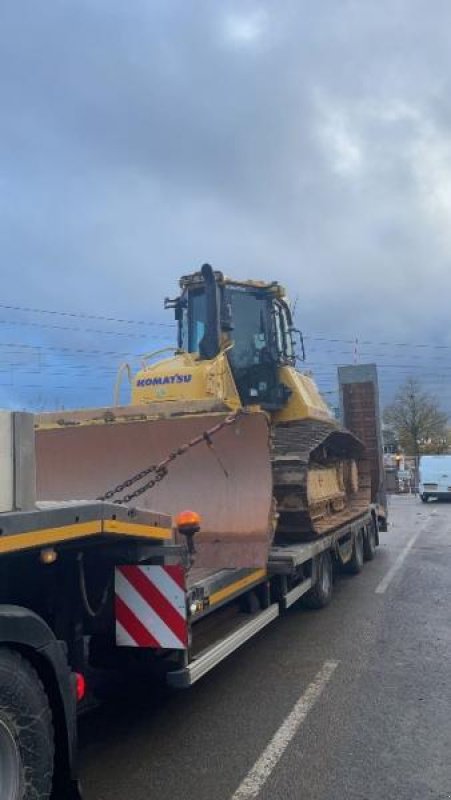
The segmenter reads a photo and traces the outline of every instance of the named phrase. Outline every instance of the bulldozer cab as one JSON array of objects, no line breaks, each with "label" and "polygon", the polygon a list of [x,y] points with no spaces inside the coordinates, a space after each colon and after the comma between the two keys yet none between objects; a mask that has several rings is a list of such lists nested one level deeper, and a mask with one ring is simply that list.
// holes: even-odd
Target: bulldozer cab
[{"label": "bulldozer cab", "polygon": [[286,402],[289,391],[279,380],[279,367],[286,365],[295,366],[295,357],[291,314],[282,289],[277,283],[237,282],[229,280],[219,272],[214,272],[209,265],[203,265],[201,272],[182,278],[180,283],[182,290],[181,296],[173,301],[166,301],[166,307],[174,307],[178,326],[178,344],[180,349],[199,354],[200,359],[212,359],[222,351],[226,351],[238,393],[243,405],[257,404],[269,411],[280,409]]}]

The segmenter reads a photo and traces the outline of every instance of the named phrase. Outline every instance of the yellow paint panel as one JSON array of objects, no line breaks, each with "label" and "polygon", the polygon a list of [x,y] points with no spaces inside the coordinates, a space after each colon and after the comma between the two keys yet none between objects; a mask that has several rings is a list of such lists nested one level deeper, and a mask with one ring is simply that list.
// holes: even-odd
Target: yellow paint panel
[{"label": "yellow paint panel", "polygon": [[226,354],[222,352],[212,360],[200,360],[194,353],[179,353],[173,357],[145,367],[134,376],[132,387],[132,405],[147,405],[178,402],[187,403],[215,400],[234,410],[240,406],[240,400],[235,386]]},{"label": "yellow paint panel", "polygon": [[317,388],[313,380],[308,376],[301,373],[292,367],[284,366],[279,369],[279,380],[291,390],[291,394],[285,406],[274,414],[274,422],[279,423],[308,418],[322,420],[331,420],[332,416],[327,406],[321,397]]},{"label": "yellow paint panel", "polygon": [[10,552],[39,547],[60,542],[70,541],[79,538],[84,538],[95,535],[101,534],[101,520],[53,528],[43,529],[27,533],[13,534],[4,538],[0,537],[0,553],[5,552]]},{"label": "yellow paint panel", "polygon": [[321,501],[326,501],[338,497],[345,497],[345,492],[339,471],[334,465],[332,467],[320,469],[313,469],[309,470],[307,481],[307,494],[309,503],[313,503]]},{"label": "yellow paint panel", "polygon": [[103,532],[108,533],[131,536],[138,536],[142,538],[150,539],[167,540],[172,538],[172,528],[167,528],[159,527],[136,523],[129,523],[118,520],[106,519],[103,525]]},{"label": "yellow paint panel", "polygon": [[81,538],[105,534],[139,537],[144,539],[165,540],[172,538],[172,530],[168,528],[160,528],[143,524],[125,523],[118,520],[109,519],[104,521],[100,520],[77,523],[60,527],[40,529],[35,531],[9,535],[4,537],[0,537],[0,553],[12,552],[41,547],[53,544],[69,542]]},{"label": "yellow paint panel", "polygon": [[247,587],[266,577],[267,573],[266,569],[259,569],[254,571],[249,575],[210,595],[210,604],[213,605],[221,601]]}]

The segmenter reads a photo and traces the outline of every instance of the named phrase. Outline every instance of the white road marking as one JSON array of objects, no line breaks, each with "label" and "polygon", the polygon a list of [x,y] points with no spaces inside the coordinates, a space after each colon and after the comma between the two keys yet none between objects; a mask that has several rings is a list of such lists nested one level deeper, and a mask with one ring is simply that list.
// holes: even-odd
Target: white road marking
[{"label": "white road marking", "polygon": [[[420,528],[410,539],[382,580],[380,582],[375,589],[375,593],[380,594],[384,593],[400,569],[406,557],[420,535],[426,529],[427,525]],[[430,516],[435,516],[437,512],[433,511]]]},{"label": "white road marking", "polygon": [[247,775],[230,800],[250,800],[257,797],[261,789],[293,738],[302,723],[322,693],[338,665],[336,661],[326,661],[323,666],[307,689],[298,700],[290,713],[275,734],[268,745]]}]

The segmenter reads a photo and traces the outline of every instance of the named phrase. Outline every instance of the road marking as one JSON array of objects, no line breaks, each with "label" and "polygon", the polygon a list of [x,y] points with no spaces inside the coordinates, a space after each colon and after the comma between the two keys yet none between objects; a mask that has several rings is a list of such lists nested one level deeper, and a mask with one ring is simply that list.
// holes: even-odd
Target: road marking
[{"label": "road marking", "polygon": [[[406,557],[420,535],[426,529],[427,525],[425,525],[416,532],[407,543],[405,547],[401,552],[387,573],[377,586],[374,593],[380,594],[384,593],[397,573],[400,569]],[[435,516],[437,512],[433,510],[431,516]]]},{"label": "road marking", "polygon": [[260,791],[304,720],[322,693],[338,665],[336,661],[326,661],[323,666],[307,689],[298,700],[290,713],[275,734],[268,745],[231,798],[231,800],[250,800],[257,797]]}]

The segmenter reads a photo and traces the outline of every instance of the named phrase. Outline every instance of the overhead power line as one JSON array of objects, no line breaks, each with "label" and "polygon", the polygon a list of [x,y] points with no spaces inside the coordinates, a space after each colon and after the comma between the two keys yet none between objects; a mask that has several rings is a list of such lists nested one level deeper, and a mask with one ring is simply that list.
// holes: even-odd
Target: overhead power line
[{"label": "overhead power line", "polygon": [[[309,349],[306,355],[306,361],[314,361],[316,356],[325,355],[346,356],[350,359],[353,359],[355,354],[354,351],[327,349],[315,348]],[[407,355],[405,352],[396,353],[396,352],[386,353],[388,352],[382,353],[367,351],[358,351],[357,355],[360,362],[364,358],[377,359],[390,357],[392,359],[403,358]],[[426,363],[433,361],[437,361],[441,362],[445,356],[444,354],[438,355],[422,354],[421,357],[427,359]],[[408,356],[417,357],[415,353],[409,353]],[[313,360],[310,358],[310,354],[314,354]]]},{"label": "overhead power line", "polygon": [[[445,345],[433,344],[425,342],[398,342],[365,340],[357,337],[358,345],[389,347],[401,347],[424,348],[447,350],[451,350],[451,345]],[[349,344],[350,345],[355,346],[356,338],[351,339],[335,338],[305,334],[303,338],[307,341],[321,341],[331,343]]]},{"label": "overhead power line", "polygon": [[[69,390],[73,393],[77,387],[73,385],[53,385],[49,386],[41,383],[33,384],[23,384],[0,382],[0,387],[13,388],[17,390],[28,389],[39,389],[41,390],[46,389],[48,393],[57,390]],[[97,391],[99,390],[99,386],[95,386],[83,385],[82,390]]]},{"label": "overhead power line", "polygon": [[[84,333],[100,335],[111,335],[120,336],[128,338],[144,339],[149,340],[149,334],[123,331],[116,331],[70,326],[56,325],[37,322],[17,320],[10,320],[0,319],[0,324],[9,327],[32,327],[40,329],[49,329],[70,332]],[[172,340],[172,336],[163,334],[158,334],[158,339]]]},{"label": "overhead power line", "polygon": [[82,312],[61,311],[55,310],[27,307],[15,305],[0,304],[0,309],[31,313],[42,314],[93,320],[98,320],[126,324],[175,328],[174,323],[157,322],[146,320],[138,320],[89,314]]},{"label": "overhead power line", "polygon": [[[174,328],[176,324],[148,320],[134,319],[111,316],[91,314],[77,311],[61,311],[53,309],[45,309],[18,305],[6,304],[0,304],[0,309],[25,313],[39,314],[66,317],[89,320],[98,320],[123,324],[155,327]],[[349,339],[327,336],[313,333],[303,335],[305,340],[330,342],[331,343],[342,343],[354,346],[357,340],[359,345],[375,345],[385,347],[407,347],[441,349],[451,349],[451,345],[438,344],[434,344],[426,342],[413,342],[377,341],[369,339],[363,339],[359,336]]]},{"label": "overhead power line", "polygon": [[13,348],[38,351],[66,352],[75,353],[81,353],[89,355],[103,355],[123,357],[130,357],[139,358],[143,355],[129,351],[122,352],[116,351],[110,351],[94,349],[90,350],[83,348],[74,348],[62,346],[52,346],[37,344],[38,345],[13,342],[8,343],[0,343],[0,347],[5,348]]},{"label": "overhead power line", "polygon": [[[430,368],[432,369],[429,364],[421,364],[417,362],[412,364],[397,364],[379,362],[375,363],[378,369],[395,369],[399,370],[406,369],[418,369],[422,370]],[[343,361],[337,362],[329,362],[325,361],[323,362],[317,361],[307,367],[313,370],[318,369],[332,369],[333,367],[337,367],[350,366]],[[441,364],[439,370],[446,370],[451,369],[451,366]]]},{"label": "overhead power line", "polygon": [[[158,322],[151,320],[144,320],[92,314],[76,311],[63,311],[8,304],[0,304],[0,309],[19,312],[66,317],[89,320],[97,320],[132,325],[169,328],[173,329],[177,326],[173,323]],[[389,347],[406,347],[440,349],[451,350],[451,345],[439,344],[434,344],[426,342],[411,342],[379,341],[368,339],[364,339],[359,336],[349,339],[328,336],[312,333],[305,333],[304,340],[323,342],[348,344],[354,347],[357,339],[359,345]]]}]

